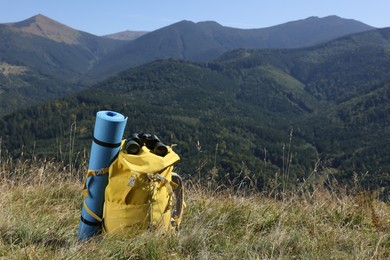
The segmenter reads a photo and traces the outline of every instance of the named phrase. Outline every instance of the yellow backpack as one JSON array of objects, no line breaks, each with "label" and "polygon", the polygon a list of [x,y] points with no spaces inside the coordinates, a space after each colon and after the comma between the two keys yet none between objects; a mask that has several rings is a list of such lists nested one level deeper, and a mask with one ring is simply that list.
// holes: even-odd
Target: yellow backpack
[{"label": "yellow backpack", "polygon": [[117,157],[109,168],[109,177],[108,184],[105,190],[105,199],[103,213],[103,227],[105,232],[114,234],[129,235],[148,228],[154,230],[168,231],[173,227],[178,227],[180,223],[184,205],[183,196],[183,186],[180,176],[172,172],[174,164],[180,160],[179,156],[174,152],[170,146],[166,146],[164,154],[162,155],[146,145],[141,145],[135,154],[129,153],[128,140],[122,142],[122,147]]}]

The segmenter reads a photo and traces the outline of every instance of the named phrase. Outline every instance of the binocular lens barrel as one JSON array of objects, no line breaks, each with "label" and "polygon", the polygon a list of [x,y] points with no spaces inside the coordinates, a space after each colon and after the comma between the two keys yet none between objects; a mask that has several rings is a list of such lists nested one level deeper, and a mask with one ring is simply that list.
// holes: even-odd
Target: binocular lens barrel
[{"label": "binocular lens barrel", "polygon": [[159,142],[154,146],[153,152],[157,155],[161,156],[165,156],[168,152],[168,149],[167,148],[163,143]]},{"label": "binocular lens barrel", "polygon": [[131,140],[127,142],[126,146],[126,150],[128,154],[137,154],[139,152],[140,148],[140,145],[135,141]]},{"label": "binocular lens barrel", "polygon": [[168,153],[168,149],[165,144],[164,144],[160,141],[156,135],[144,134],[138,135],[140,134],[134,134],[133,133],[132,138],[127,139],[126,142],[125,148],[127,153],[130,154],[138,154],[142,146],[144,145],[155,154],[163,157]]}]

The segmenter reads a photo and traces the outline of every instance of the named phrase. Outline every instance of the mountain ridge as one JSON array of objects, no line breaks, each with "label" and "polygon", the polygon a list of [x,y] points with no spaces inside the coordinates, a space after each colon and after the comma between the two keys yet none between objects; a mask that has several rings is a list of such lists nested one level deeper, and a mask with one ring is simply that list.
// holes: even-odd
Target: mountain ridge
[{"label": "mountain ridge", "polygon": [[[266,34],[262,31],[250,29],[246,30],[226,27],[212,21],[198,22],[182,21],[143,35],[132,41],[115,40],[97,36],[70,28],[43,15],[38,15],[20,22],[4,24],[0,24],[0,63],[3,64],[0,73],[0,98],[1,106],[0,117],[19,108],[47,100],[68,95],[126,69],[158,59],[167,59],[172,58],[193,61],[208,61],[227,51],[238,48],[266,48],[271,47],[263,42],[270,38],[279,42],[294,46],[299,45],[293,38],[278,37],[284,35],[283,30],[277,30],[278,26],[273,27],[277,32],[272,33],[272,29],[267,29]],[[333,24],[347,20],[337,17],[331,18],[309,18],[315,21]],[[353,21],[361,30],[367,30],[372,27]],[[295,29],[308,21],[302,20],[292,24]],[[306,38],[301,43],[305,45],[309,43]],[[290,24],[281,26],[290,28]]]},{"label": "mountain ridge", "polygon": [[184,20],[159,29],[142,36],[114,51],[102,59],[90,73],[92,75],[96,77],[100,75],[113,75],[122,69],[136,66],[156,59],[169,58],[182,59],[192,61],[207,61],[215,58],[227,51],[239,48],[248,48],[252,49],[269,48],[294,48],[310,46],[334,39],[341,36],[358,32],[375,29],[374,28],[357,21],[349,19],[344,19],[337,16],[329,16],[324,18],[317,18],[313,17],[264,28],[256,29],[240,29],[222,26],[216,22],[210,21],[196,23],[188,20]]}]

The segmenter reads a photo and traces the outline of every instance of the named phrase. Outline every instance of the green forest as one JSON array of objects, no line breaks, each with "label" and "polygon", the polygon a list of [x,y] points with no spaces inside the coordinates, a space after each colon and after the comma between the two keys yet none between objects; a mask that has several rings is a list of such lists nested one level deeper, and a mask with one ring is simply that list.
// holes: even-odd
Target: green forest
[{"label": "green forest", "polygon": [[279,177],[287,185],[299,184],[314,174],[320,175],[321,171],[329,171],[334,179],[342,183],[349,183],[354,175],[362,176],[366,187],[389,187],[390,154],[388,150],[390,113],[390,28],[346,37],[314,47],[295,49],[252,50],[240,49],[225,54],[213,61],[196,63],[170,59],[155,61],[126,71],[82,91],[75,95],[18,111],[0,118],[0,131],[2,155],[17,158],[41,157],[77,164],[88,158],[96,112],[103,110],[113,110],[129,117],[124,138],[135,132],[156,134],[166,144],[175,144],[174,150],[182,157],[176,170],[190,178],[211,178],[222,183],[240,179],[254,181],[260,189]]}]

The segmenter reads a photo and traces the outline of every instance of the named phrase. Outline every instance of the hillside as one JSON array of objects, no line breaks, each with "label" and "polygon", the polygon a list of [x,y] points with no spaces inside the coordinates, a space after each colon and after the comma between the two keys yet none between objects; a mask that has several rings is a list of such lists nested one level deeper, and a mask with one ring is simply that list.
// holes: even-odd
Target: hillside
[{"label": "hillside", "polygon": [[[130,118],[126,132],[127,137],[134,132],[156,133],[167,144],[176,143],[178,152],[182,157],[181,170],[187,173],[196,174],[199,163],[208,169],[214,164],[224,170],[215,177],[224,178],[224,172],[230,172],[229,180],[238,176],[240,171],[248,168],[256,175],[262,175],[262,183],[272,176],[279,166],[283,166],[282,146],[288,142],[290,125],[299,115],[303,117],[307,112],[298,105],[300,99],[304,99],[305,94],[288,88],[289,79],[280,81],[276,88],[267,89],[271,98],[276,98],[271,102],[253,104],[244,100],[236,99],[242,85],[227,75],[218,72],[205,65],[172,60],[153,62],[122,73],[94,87],[92,91],[86,90],[73,97],[50,103],[7,116],[0,122],[2,131],[3,143],[7,147],[13,147],[15,155],[20,152],[19,148],[24,142],[26,151],[31,150],[32,140],[38,140],[34,153],[50,157],[58,155],[58,143],[67,144],[66,140],[56,139],[68,134],[73,120],[77,120],[78,130],[77,137],[81,142],[76,143],[79,150],[89,146],[95,112],[104,109],[119,111]],[[316,159],[316,150],[304,143],[302,139],[294,137],[294,146],[297,152],[302,151],[301,155],[294,160],[294,165],[301,176],[309,172]],[[288,95],[295,96],[295,99],[289,99]],[[248,79],[249,87],[254,87]],[[264,156],[268,161],[264,166]],[[196,148],[199,141],[201,147]],[[303,160],[303,154],[307,154]]]},{"label": "hillside", "polygon": [[[254,258],[265,259],[386,259],[390,258],[389,217],[389,204],[379,200],[376,194],[362,191],[357,187],[352,191],[353,195],[346,195],[341,188],[333,185],[331,190],[324,189],[320,184],[312,186],[311,180],[299,190],[280,193],[270,188],[267,192],[259,193],[249,189],[228,186],[222,190],[217,188],[219,184],[212,182],[206,185],[186,180],[186,207],[180,229],[169,234],[146,232],[134,237],[95,236],[89,242],[77,242],[77,226],[80,220],[82,200],[82,182],[79,177],[86,172],[72,172],[64,165],[57,165],[50,161],[42,162],[33,161],[15,164],[7,163],[4,159],[1,165],[0,192],[0,205],[2,209],[2,220],[0,224],[0,257],[7,259],[81,259],[93,257],[97,259],[121,258],[132,259],[250,259]],[[310,191],[309,187],[314,187],[314,191]]]},{"label": "hillside", "polygon": [[302,20],[287,23],[266,28],[254,29],[242,29],[226,27],[211,21],[195,23],[190,21],[182,21],[149,33],[119,48],[102,59],[91,72],[91,75],[98,77],[105,75],[113,75],[119,71],[161,58],[172,58],[193,61],[209,61],[228,51],[239,48],[261,49],[272,48],[295,48],[315,45],[321,43],[346,35],[369,30],[374,28],[360,22],[353,20],[344,19],[336,16],[329,16],[324,18],[312,17]]},{"label": "hillside", "polygon": [[389,154],[385,147],[387,143],[389,130],[387,122],[389,122],[388,104],[389,100],[390,74],[387,68],[390,66],[390,28],[357,34],[339,39],[314,48],[289,51],[285,50],[272,52],[241,50],[226,54],[216,61],[233,67],[240,66],[249,69],[261,66],[275,66],[283,70],[304,86],[304,91],[315,98],[319,109],[302,120],[295,121],[295,125],[302,132],[296,133],[314,146],[331,167],[352,171],[368,171],[376,174],[389,171],[388,162]]},{"label": "hillside", "polygon": [[[89,149],[95,113],[100,110],[107,109],[118,111],[129,117],[126,136],[134,132],[156,133],[166,144],[178,144],[177,150],[183,159],[178,170],[195,176],[202,170],[220,169],[212,176],[223,183],[253,175],[261,188],[274,179],[276,172],[292,185],[302,182],[313,172],[330,170],[339,182],[350,182],[352,173],[361,174],[367,173],[364,179],[366,185],[390,187],[387,174],[390,170],[387,145],[388,138],[390,73],[387,69],[390,61],[389,45],[390,41],[390,29],[386,28],[345,37],[314,47],[287,50],[251,50],[243,49],[230,52],[210,63],[195,63],[173,60],[159,60],[126,71],[74,96],[6,116],[0,122],[3,147],[15,156],[33,150],[34,154],[65,160],[58,146],[69,143],[69,138],[76,139],[77,150]],[[77,130],[71,127],[76,120]]]},{"label": "hillside", "polygon": [[85,77],[85,73],[92,67],[94,63],[109,52],[123,44],[123,42],[99,37],[73,29],[41,15],[38,15],[21,22],[6,24],[0,24],[0,63],[3,68],[23,68],[23,70],[13,70],[3,73],[6,69],[0,70],[0,101],[1,107],[0,116],[21,107],[68,95],[82,89],[96,80]]},{"label": "hillside", "polygon": [[[372,27],[356,21],[339,18],[334,16],[322,18],[311,18],[262,29],[245,30],[225,27],[214,22],[207,22],[195,23],[187,21],[183,21],[160,29],[141,36],[138,31],[138,38],[132,41],[115,40],[105,37],[100,37],[76,30],[42,15],[37,15],[23,21],[14,23],[0,24],[0,106],[0,117],[18,109],[49,100],[69,95],[128,68],[161,58],[175,58],[193,61],[200,61],[209,60],[229,50],[237,48],[261,48],[298,47],[311,45],[326,41],[344,35],[372,29]],[[120,38],[123,33],[110,36]],[[134,35],[134,32],[128,32],[124,35]]]}]

